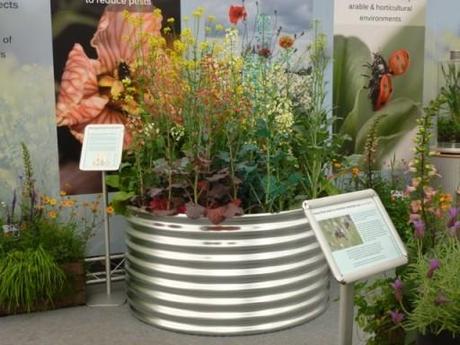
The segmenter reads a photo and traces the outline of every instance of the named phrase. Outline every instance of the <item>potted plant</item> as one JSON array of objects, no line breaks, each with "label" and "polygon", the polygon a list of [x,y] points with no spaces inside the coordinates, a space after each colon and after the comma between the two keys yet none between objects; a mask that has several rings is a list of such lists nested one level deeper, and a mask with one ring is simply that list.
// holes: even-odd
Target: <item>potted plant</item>
[{"label": "potted plant", "polygon": [[[85,304],[85,291],[86,275],[83,264],[86,242],[96,222],[96,213],[91,211],[89,216],[85,207],[69,197],[62,191],[60,199],[39,194],[36,189],[29,153],[25,145],[23,145],[24,176],[21,177],[21,193],[14,192],[12,203],[2,203],[2,210],[0,240],[0,315],[43,310],[75,305]],[[92,205],[92,209],[96,210],[97,205]]]},{"label": "potted plant", "polygon": [[417,345],[433,345],[437,344],[454,345],[460,343],[460,315],[458,311],[460,310],[460,267],[458,263],[460,259],[460,242],[456,238],[436,246],[432,252],[422,257],[414,264],[411,275],[415,285],[415,292],[417,295],[414,305],[414,309],[409,315],[407,323],[408,328],[418,331]]},{"label": "potted plant", "polygon": [[[376,128],[371,128],[366,147],[363,163],[355,168],[357,172],[351,178],[351,187],[357,188],[370,187],[376,189],[407,248],[409,253],[409,265],[398,268],[393,272],[368,282],[358,284],[355,302],[357,306],[357,322],[368,335],[367,345],[393,345],[414,344],[416,331],[426,332],[431,330],[438,333],[445,329],[455,333],[455,328],[450,327],[451,323],[457,316],[448,309],[452,306],[437,309],[435,314],[431,314],[431,322],[422,323],[420,315],[427,315],[435,309],[426,309],[424,303],[429,296],[422,276],[431,281],[431,276],[438,267],[437,261],[433,261],[431,271],[429,259],[446,256],[445,261],[456,255],[460,225],[457,209],[450,194],[434,188],[438,172],[432,163],[430,145],[432,133],[432,120],[436,115],[437,101],[433,101],[426,108],[418,123],[413,160],[408,164],[409,184],[405,173],[401,182],[408,184],[404,189],[394,177],[393,169],[389,179],[387,175],[380,173],[371,165],[378,150],[378,137],[374,134]],[[434,321],[443,312],[445,318],[439,318],[439,322]],[[445,287],[459,283],[454,280]],[[445,344],[439,339],[434,344]]]},{"label": "potted plant", "polygon": [[441,81],[442,85],[438,96],[439,104],[439,109],[437,122],[438,134],[438,146],[441,148],[448,149],[452,152],[458,152],[460,148],[460,73],[459,62],[455,58],[455,52],[451,52],[453,58],[449,61],[441,64]]},{"label": "potted plant", "polygon": [[[99,63],[110,62],[109,75],[89,77],[86,81],[99,80],[101,97],[110,98],[102,114],[116,111],[127,128],[126,149],[119,173],[108,178],[109,185],[119,190],[112,200],[115,210],[125,212],[130,225],[127,231],[127,267],[129,303],[138,318],[160,327],[194,333],[217,334],[248,334],[284,328],[311,319],[325,310],[327,301],[327,265],[300,206],[303,200],[328,194],[335,190],[327,175],[343,138],[329,132],[332,120],[325,105],[325,72],[328,62],[324,35],[317,33],[307,48],[299,43],[306,37],[303,33],[285,35],[275,26],[276,16],[248,13],[243,3],[229,7],[230,26],[225,30],[212,16],[204,18],[204,9],[197,9],[179,37],[174,35],[172,18],[163,29],[150,23],[162,23],[161,11],[138,14],[106,10],[92,42],[99,54]],[[74,117],[73,107],[86,107],[82,99],[81,104],[59,104],[61,122],[81,124]],[[63,80],[82,79],[83,69],[73,68],[79,61],[71,52]],[[255,32],[247,32],[247,19],[255,16]],[[117,28],[120,22],[132,39],[128,41]],[[67,88],[63,84],[60,99],[65,103]]]}]

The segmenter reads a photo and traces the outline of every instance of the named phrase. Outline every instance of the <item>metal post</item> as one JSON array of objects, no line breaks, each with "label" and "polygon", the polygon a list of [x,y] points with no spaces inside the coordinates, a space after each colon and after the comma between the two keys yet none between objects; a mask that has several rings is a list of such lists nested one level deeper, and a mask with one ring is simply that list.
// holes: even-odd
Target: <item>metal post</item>
[{"label": "metal post", "polygon": [[340,284],[340,299],[339,322],[339,345],[352,345],[353,332],[354,312],[354,284]]},{"label": "metal post", "polygon": [[110,250],[111,252],[110,245],[110,238],[109,217],[107,212],[108,202],[108,193],[106,183],[106,172],[102,170],[102,181],[103,203],[103,209],[105,240],[105,259],[106,281],[106,290],[107,296],[111,296],[111,265]]},{"label": "metal post", "polygon": [[87,305],[91,307],[114,307],[122,305],[126,302],[125,291],[119,291],[114,295],[112,292],[112,287],[111,283],[112,277],[111,265],[110,232],[109,216],[107,212],[108,202],[108,193],[106,185],[106,172],[102,170],[102,181],[103,203],[104,234],[105,236],[105,256],[104,254],[106,277],[105,281],[106,287],[106,292],[104,295],[97,293],[89,294],[88,297]]}]

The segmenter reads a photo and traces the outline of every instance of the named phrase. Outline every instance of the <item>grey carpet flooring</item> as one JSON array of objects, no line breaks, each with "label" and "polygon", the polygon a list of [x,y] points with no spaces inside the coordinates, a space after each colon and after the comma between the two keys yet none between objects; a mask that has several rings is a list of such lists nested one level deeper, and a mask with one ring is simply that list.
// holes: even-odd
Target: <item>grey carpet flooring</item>
[{"label": "grey carpet flooring", "polygon": [[[62,309],[53,311],[23,315],[12,316],[0,318],[0,345],[87,345],[91,344],[104,345],[120,345],[124,344],[135,345],[333,345],[338,344],[338,312],[339,308],[337,283],[333,283],[331,289],[331,298],[329,307],[326,312],[316,319],[306,324],[281,331],[259,335],[232,337],[213,337],[186,335],[159,329],[140,322],[131,315],[129,308],[126,304],[119,307],[81,307]],[[362,337],[355,329],[353,345],[363,344]]]}]

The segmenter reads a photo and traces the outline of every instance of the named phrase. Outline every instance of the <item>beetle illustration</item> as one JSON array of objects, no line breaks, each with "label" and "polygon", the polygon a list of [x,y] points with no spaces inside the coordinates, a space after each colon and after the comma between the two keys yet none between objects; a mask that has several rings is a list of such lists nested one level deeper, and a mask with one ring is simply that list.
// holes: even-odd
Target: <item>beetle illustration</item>
[{"label": "beetle illustration", "polygon": [[373,108],[374,111],[378,111],[386,105],[390,99],[393,91],[392,82],[392,76],[398,76],[404,74],[410,66],[410,60],[408,51],[404,49],[400,49],[391,53],[387,64],[387,62],[381,53],[374,53],[372,63],[368,63],[364,66],[370,69],[370,75],[363,75],[370,79],[366,88],[369,90],[368,96],[372,102]]}]

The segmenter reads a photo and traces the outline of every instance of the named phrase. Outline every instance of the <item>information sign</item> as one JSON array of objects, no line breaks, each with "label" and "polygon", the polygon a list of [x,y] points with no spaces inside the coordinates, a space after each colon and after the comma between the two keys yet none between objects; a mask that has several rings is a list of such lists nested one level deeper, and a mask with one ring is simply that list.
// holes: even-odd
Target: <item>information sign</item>
[{"label": "information sign", "polygon": [[317,238],[334,276],[341,283],[351,283],[355,281],[399,266],[407,263],[407,252],[395,228],[376,192],[370,189],[363,191],[350,193],[313,200],[305,201],[304,206],[305,213]]},{"label": "information sign", "polygon": [[124,125],[120,124],[112,124],[108,125],[104,124],[102,125],[90,125],[86,126],[85,130],[80,162],[80,170],[89,171],[113,171],[118,170],[121,162],[124,134]]}]

